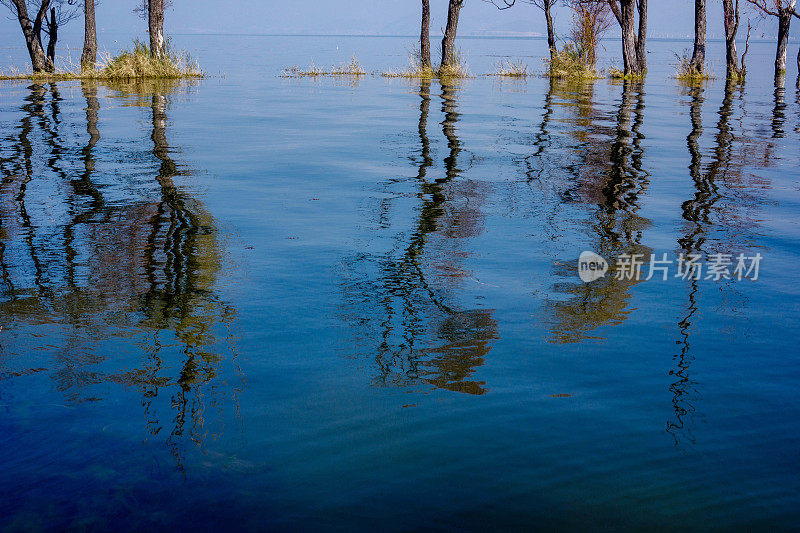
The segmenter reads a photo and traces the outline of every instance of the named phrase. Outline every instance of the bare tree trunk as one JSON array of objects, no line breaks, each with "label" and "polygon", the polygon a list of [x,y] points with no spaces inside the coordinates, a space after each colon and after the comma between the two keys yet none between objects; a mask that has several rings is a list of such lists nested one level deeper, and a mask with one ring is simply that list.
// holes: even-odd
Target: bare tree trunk
[{"label": "bare tree trunk", "polygon": [[[608,3],[612,12],[621,29],[623,25],[622,12],[620,5],[621,0],[608,0]],[[638,48],[638,43],[636,35],[634,35],[634,46]]]},{"label": "bare tree trunk", "polygon": [[647,0],[638,0],[638,6],[639,22],[638,35],[635,42],[636,56],[638,65],[637,69],[637,73],[644,74],[647,70],[646,43],[647,31],[647,20],[648,16],[647,11]]},{"label": "bare tree trunk", "polygon": [[726,54],[727,78],[736,78],[740,77],[742,72],[739,67],[738,53],[736,47],[736,36],[739,25],[739,5],[737,0],[734,6],[734,0],[723,0],[723,7],[724,23],[726,38]]},{"label": "bare tree trunk", "polygon": [[50,19],[48,25],[48,37],[47,57],[51,64],[55,66],[55,51],[58,38],[58,23],[56,19],[56,12],[55,8],[51,8],[50,13]]},{"label": "bare tree trunk", "polygon": [[449,0],[447,24],[442,42],[442,54],[441,67],[445,67],[454,64],[455,41],[460,11],[465,0]]},{"label": "bare tree trunk", "polygon": [[[41,4],[33,24],[33,34],[38,44],[38,49],[44,52],[44,48],[42,44],[41,37],[42,28],[46,14],[49,8],[50,0],[42,0]],[[45,54],[45,61],[44,70],[50,72],[54,72],[54,65]]]},{"label": "bare tree trunk", "polygon": [[620,0],[621,8],[622,53],[623,54],[624,70],[625,75],[630,75],[638,72],[638,62],[636,54],[635,31],[634,27],[635,17],[635,0]]},{"label": "bare tree trunk", "polygon": [[791,8],[787,8],[779,10],[779,19],[778,38],[775,65],[775,75],[776,79],[785,74],[786,68],[787,50],[790,26],[792,14]]},{"label": "bare tree trunk", "polygon": [[431,68],[430,35],[430,4],[429,0],[422,0],[422,19],[421,26],[420,49],[420,57],[421,67],[427,69]]},{"label": "bare tree trunk", "polygon": [[148,18],[150,38],[150,54],[152,58],[158,58],[162,56],[164,51],[164,33],[163,29],[164,15],[164,0],[148,0]]},{"label": "bare tree trunk", "polygon": [[707,22],[706,15],[706,0],[695,0],[695,36],[693,54],[690,64],[690,69],[696,73],[702,73],[704,70],[706,43]]},{"label": "bare tree trunk", "polygon": [[[38,26],[37,30],[36,24],[32,24],[30,19],[25,0],[12,0],[14,6],[16,10],[17,17],[25,39],[33,71],[40,72],[47,70],[47,66],[48,62],[43,48],[42,48],[40,36],[41,28],[41,20],[37,14]],[[43,0],[42,5],[49,5],[49,0]]]},{"label": "bare tree trunk", "polygon": [[54,72],[54,65],[44,53],[44,48],[41,39],[41,33],[44,19],[50,4],[50,0],[42,0],[40,6],[33,24],[33,36],[35,37],[37,44],[37,53],[40,52],[44,55],[44,70],[50,72]]},{"label": "bare tree trunk", "polygon": [[551,59],[551,61],[557,51],[555,37],[552,14],[551,13],[551,8],[554,0],[544,0],[543,5],[547,25],[548,43]]},{"label": "bare tree trunk", "polygon": [[620,6],[617,0],[608,0],[609,5],[611,10],[620,26],[620,28],[623,24],[622,20],[622,16]]},{"label": "bare tree trunk", "polygon": [[96,66],[97,43],[95,13],[95,4],[94,0],[84,0],[85,28],[84,45],[81,60],[81,65],[82,69],[93,70]]}]

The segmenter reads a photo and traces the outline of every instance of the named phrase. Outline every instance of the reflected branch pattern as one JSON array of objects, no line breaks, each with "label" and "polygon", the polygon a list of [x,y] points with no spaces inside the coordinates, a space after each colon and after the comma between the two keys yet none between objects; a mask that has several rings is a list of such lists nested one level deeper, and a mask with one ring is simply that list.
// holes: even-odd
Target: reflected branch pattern
[{"label": "reflected branch pattern", "polygon": [[[609,260],[621,254],[648,254],[652,251],[641,243],[643,231],[651,222],[638,214],[641,196],[648,190],[649,174],[643,167],[644,152],[641,128],[644,116],[644,91],[641,83],[625,82],[622,87],[620,104],[610,129],[594,125],[591,110],[584,102],[576,107],[584,133],[576,134],[581,142],[576,148],[580,157],[580,165],[570,165],[574,180],[562,194],[565,202],[593,205],[593,210],[585,226],[592,241],[592,249]],[[641,281],[633,279],[620,280],[610,275],[590,284],[575,282],[577,265],[576,261],[563,261],[556,268],[556,275],[571,280],[555,285],[554,292],[564,297],[549,303],[549,310],[553,323],[550,341],[556,343],[574,343],[593,337],[590,332],[608,324],[617,324],[625,320],[629,313],[630,288]]]},{"label": "reflected branch pattern", "polygon": [[[14,335],[15,325],[38,326],[59,332],[60,342],[35,348],[51,355],[50,360],[39,359],[48,368],[57,388],[71,404],[102,399],[104,385],[116,384],[140,393],[146,431],[155,438],[164,438],[181,470],[187,442],[201,446],[213,431],[221,431],[222,414],[237,404],[243,382],[231,329],[236,309],[219,298],[214,287],[222,266],[223,252],[216,239],[216,222],[201,203],[173,180],[191,175],[172,158],[173,148],[168,144],[168,107],[170,94],[180,88],[178,82],[141,82],[131,85],[100,85],[83,79],[79,86],[85,102],[85,125],[70,124],[61,116],[62,103],[56,84],[29,86],[20,119],[0,153],[0,310],[6,335]],[[120,98],[126,108],[147,110],[151,125],[150,139],[143,139],[136,146],[149,143],[151,156],[157,163],[156,177],[117,176],[97,168],[109,164],[108,157],[117,149],[102,145],[99,89],[107,91],[110,98]],[[6,369],[13,362],[14,344],[5,346],[0,375],[22,375],[35,369]],[[66,129],[84,129],[87,138],[70,147],[62,133]],[[149,163],[142,154],[132,151],[127,157],[140,160],[144,169]],[[21,340],[20,349],[32,350],[35,339]],[[214,430],[206,424],[212,411],[220,429]],[[230,368],[236,382],[227,386],[225,369]],[[109,351],[106,346],[130,346],[131,349]],[[142,355],[110,356],[109,353]]]},{"label": "reflected branch pattern", "polygon": [[[373,353],[380,374],[374,382],[381,385],[411,386],[415,383],[427,383],[441,389],[472,394],[486,393],[485,383],[469,378],[483,362],[498,334],[498,328],[490,310],[478,309],[461,310],[452,300],[453,287],[468,274],[459,264],[465,255],[459,248],[459,241],[478,235],[482,231],[480,205],[485,193],[479,184],[460,178],[459,157],[463,149],[456,130],[459,117],[456,85],[441,84],[442,133],[446,142],[446,155],[443,160],[443,177],[428,179],[434,163],[427,129],[431,101],[430,80],[421,82],[418,130],[420,149],[416,175],[416,197],[420,203],[413,220],[410,235],[403,233],[392,238],[391,251],[378,255],[363,254],[345,261],[348,270],[345,285],[347,319],[357,322],[359,334],[356,344]],[[367,341],[372,338],[380,339],[376,347]]]},{"label": "reflected branch pattern", "polygon": [[[750,191],[755,189],[744,182],[743,169],[747,157],[755,150],[745,133],[738,134],[731,123],[735,113],[734,104],[737,92],[742,89],[729,81],[725,87],[722,103],[717,113],[718,118],[709,163],[704,167],[700,141],[703,135],[702,110],[705,99],[703,85],[687,86],[691,130],[686,140],[690,156],[689,172],[694,188],[694,196],[682,203],[682,217],[685,222],[684,234],[677,241],[679,251],[684,254],[734,253],[748,245],[749,236],[757,228],[753,218],[747,214],[759,201]],[[676,445],[686,442],[693,445],[692,422],[696,412],[695,403],[699,397],[696,381],[692,378],[691,367],[695,357],[691,348],[691,337],[696,325],[701,296],[701,283],[694,279],[687,279],[688,291],[685,313],[678,322],[680,351],[674,355],[674,366],[670,373],[675,380],[670,387],[674,412],[674,417],[667,422],[667,431],[673,436]],[[737,302],[734,286],[729,283],[720,285],[719,289],[729,293],[726,302]]]}]

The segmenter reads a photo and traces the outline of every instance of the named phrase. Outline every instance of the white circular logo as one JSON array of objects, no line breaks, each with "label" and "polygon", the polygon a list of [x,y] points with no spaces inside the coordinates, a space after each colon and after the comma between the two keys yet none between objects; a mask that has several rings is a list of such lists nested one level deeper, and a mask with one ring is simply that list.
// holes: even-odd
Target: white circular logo
[{"label": "white circular logo", "polygon": [[608,263],[602,256],[590,251],[585,251],[580,254],[578,264],[578,273],[581,280],[586,283],[596,280],[605,276],[608,270]]}]

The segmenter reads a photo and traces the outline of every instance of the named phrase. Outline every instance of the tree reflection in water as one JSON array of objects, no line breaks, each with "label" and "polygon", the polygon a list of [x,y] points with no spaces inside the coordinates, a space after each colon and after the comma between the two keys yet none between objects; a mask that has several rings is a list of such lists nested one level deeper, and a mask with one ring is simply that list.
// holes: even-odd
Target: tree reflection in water
[{"label": "tree reflection in water", "polygon": [[773,134],[773,138],[777,139],[785,137],[784,125],[786,121],[786,110],[787,106],[785,100],[785,88],[784,84],[777,84],[774,89],[774,103],[772,123]]},{"label": "tree reflection in water", "polygon": [[[428,124],[431,102],[430,80],[421,82],[418,130],[420,150],[413,158],[417,164],[414,195],[420,203],[412,219],[412,228],[391,238],[391,250],[380,254],[363,254],[345,261],[348,270],[345,285],[347,315],[358,327],[358,343],[374,354],[379,371],[376,384],[407,386],[422,382],[444,389],[472,394],[484,394],[486,390],[484,382],[470,378],[482,363],[498,335],[498,327],[489,309],[458,309],[453,292],[469,274],[461,264],[468,254],[461,242],[483,232],[481,205],[487,195],[486,186],[479,182],[461,178],[459,157],[463,150],[456,128],[459,117],[457,98],[458,86],[441,83],[442,132],[447,143],[443,177],[430,179],[432,160]],[[384,201],[381,228],[392,228],[385,215],[389,209]],[[370,343],[370,339],[379,339],[377,347]]]},{"label": "tree reflection in water", "polygon": [[[750,236],[758,224],[752,215],[760,201],[753,193],[759,188],[757,183],[746,181],[757,179],[743,174],[746,160],[759,148],[744,132],[735,132],[731,124],[735,114],[734,106],[737,90],[741,98],[741,87],[729,82],[725,86],[722,104],[717,112],[718,118],[709,162],[704,168],[702,151],[699,143],[703,133],[702,116],[705,89],[702,83],[687,86],[685,92],[690,99],[689,106],[691,130],[687,138],[690,160],[689,170],[694,188],[694,196],[682,204],[682,216],[685,222],[684,233],[678,240],[679,253],[708,255],[714,253],[734,254],[749,251]],[[675,417],[667,422],[667,430],[674,438],[677,446],[683,440],[693,444],[695,440],[691,430],[698,397],[697,384],[691,375],[691,366],[695,358],[691,346],[691,338],[699,312],[703,281],[687,279],[688,291],[685,314],[678,323],[680,351],[674,356],[675,366],[669,373],[676,379],[670,386]],[[733,283],[721,283],[714,287],[715,291],[723,291],[728,312],[734,313],[740,298]]]},{"label": "tree reflection in water", "polygon": [[[240,380],[230,328],[236,312],[215,293],[214,285],[221,268],[222,252],[217,242],[215,221],[202,204],[172,181],[189,173],[173,160],[167,134],[169,97],[182,87],[176,82],[151,81],[109,86],[84,81],[79,84],[85,100],[85,145],[69,146],[61,135],[77,125],[64,122],[59,107],[61,100],[56,85],[31,84],[18,123],[0,151],[0,168],[3,178],[0,194],[0,270],[3,290],[0,296],[0,309],[7,335],[18,329],[27,337],[19,344],[30,352],[37,326],[48,332],[49,345],[36,348],[52,355],[52,360],[36,359],[55,380],[57,389],[72,403],[98,399],[99,385],[114,383],[140,391],[148,433],[160,439],[166,428],[166,441],[181,468],[184,447],[190,440],[201,446],[215,426],[206,427],[210,412],[220,420],[227,400],[237,405],[242,383],[233,385],[232,399],[220,392],[224,365],[231,365]],[[102,148],[99,88],[126,106],[144,109],[151,124],[150,149],[138,151],[144,140]],[[109,357],[127,343],[137,348],[138,360]],[[115,173],[123,169],[121,178],[96,170],[112,156]],[[36,368],[16,368],[3,373],[12,375],[30,372]],[[144,170],[154,159],[158,165],[155,177]]]},{"label": "tree reflection in water", "polygon": [[[578,159],[565,167],[572,179],[560,195],[564,204],[585,204],[593,207],[587,224],[592,250],[611,261],[621,254],[640,254],[647,258],[652,251],[641,243],[643,229],[651,222],[638,214],[640,196],[646,192],[649,182],[649,173],[642,167],[644,149],[642,145],[643,135],[640,131],[644,115],[644,91],[641,83],[625,82],[622,86],[621,101],[614,117],[614,126],[610,128],[597,124],[591,104],[591,91],[585,89],[564,94],[574,96],[577,117],[572,120],[576,128],[570,133],[577,141],[571,152]],[[549,302],[549,311],[553,322],[550,341],[556,343],[570,343],[592,338],[591,331],[608,324],[616,324],[626,319],[629,312],[630,288],[641,281],[634,279],[618,279],[612,274],[588,284],[577,282],[576,261],[562,262],[556,269],[557,275],[569,280],[553,287],[560,298]],[[551,91],[559,89],[559,85],[551,85]]]}]

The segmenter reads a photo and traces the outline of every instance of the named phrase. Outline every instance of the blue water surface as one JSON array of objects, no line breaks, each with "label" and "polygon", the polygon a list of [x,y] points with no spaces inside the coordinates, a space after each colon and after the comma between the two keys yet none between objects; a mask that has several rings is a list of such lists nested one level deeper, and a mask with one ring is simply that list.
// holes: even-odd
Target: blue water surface
[{"label": "blue water surface", "polygon": [[[688,43],[653,40],[646,82],[562,82],[536,76],[516,80],[487,75],[502,57],[520,58],[539,72],[547,44],[540,39],[462,39],[460,46],[473,78],[447,82],[382,77],[380,73],[406,64],[413,37],[175,36],[175,45],[192,51],[209,76],[187,82],[0,82],[0,529],[55,529],[235,528],[279,530],[356,529],[793,529],[800,519],[800,352],[797,348],[800,251],[800,97],[791,68],[784,89],[772,87],[772,42],[752,43],[745,86],[726,85],[722,60],[712,64],[718,78],[691,87],[675,81],[673,54]],[[611,260],[621,254],[762,255],[758,279],[682,279],[618,280],[613,275],[585,284],[578,277],[578,255],[588,249]],[[281,78],[283,67],[348,62],[354,53],[369,74],[358,78]],[[607,40],[602,66],[613,64],[618,42]],[[723,43],[711,42],[708,55],[724,59]]]}]

